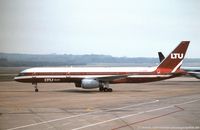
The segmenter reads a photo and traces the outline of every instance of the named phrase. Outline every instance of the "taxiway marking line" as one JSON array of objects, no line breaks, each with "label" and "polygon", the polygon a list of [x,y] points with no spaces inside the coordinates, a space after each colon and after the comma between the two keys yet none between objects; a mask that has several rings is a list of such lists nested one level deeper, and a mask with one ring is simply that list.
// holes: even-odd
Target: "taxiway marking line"
[{"label": "taxiway marking line", "polygon": [[63,124],[61,125],[63,126],[71,124],[71,122],[68,122]]},{"label": "taxiway marking line", "polygon": [[115,130],[123,128],[137,124],[152,120],[163,117],[167,116],[171,114],[178,113],[176,112],[184,111],[184,109],[180,107],[176,106],[173,107],[178,108],[178,110],[174,111],[164,114],[150,118],[149,118],[142,120],[138,121],[125,125],[120,126],[112,129],[113,130]]},{"label": "taxiway marking line", "polygon": [[132,105],[130,105],[122,107],[116,108],[105,110],[96,111],[87,113],[80,114],[76,115],[70,116],[65,117],[51,120],[39,122],[40,123],[36,123],[20,126],[16,127],[7,129],[8,130],[14,130],[23,128],[27,128],[27,127],[40,125],[42,124],[54,122],[62,120],[67,119],[78,117],[89,115],[103,112],[107,112],[115,110],[122,110],[122,109],[134,107],[144,105],[155,103],[160,101],[158,100],[153,100],[155,101],[141,103]]},{"label": "taxiway marking line", "polygon": [[181,105],[189,104],[195,102],[200,101],[200,99],[198,99],[190,101],[177,104],[170,105],[165,107],[158,108],[149,110],[136,113],[127,115],[125,116],[123,116],[111,119],[100,122],[95,123],[91,124],[76,128],[72,129],[73,130],[78,130],[94,126],[110,122],[117,120],[126,118],[135,116],[140,115],[146,113],[154,112],[157,111],[166,109],[171,108],[176,106]]}]

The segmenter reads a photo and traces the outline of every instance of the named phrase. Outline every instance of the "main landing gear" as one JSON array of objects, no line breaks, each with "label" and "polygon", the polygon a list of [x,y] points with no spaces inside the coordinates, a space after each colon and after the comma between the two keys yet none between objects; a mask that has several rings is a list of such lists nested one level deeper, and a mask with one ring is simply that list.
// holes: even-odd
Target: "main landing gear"
[{"label": "main landing gear", "polygon": [[35,92],[38,92],[39,91],[37,87],[37,83],[33,83],[35,90]]},{"label": "main landing gear", "polygon": [[112,92],[113,91],[112,88],[109,88],[109,83],[102,83],[102,86],[99,87],[99,91],[102,92]]}]

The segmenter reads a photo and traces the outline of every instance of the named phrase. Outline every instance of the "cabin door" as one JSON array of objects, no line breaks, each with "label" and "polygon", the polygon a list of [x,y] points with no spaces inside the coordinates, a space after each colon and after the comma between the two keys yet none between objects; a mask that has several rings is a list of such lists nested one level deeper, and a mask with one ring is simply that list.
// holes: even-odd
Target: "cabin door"
[{"label": "cabin door", "polygon": [[33,84],[37,83],[36,74],[34,71],[32,74]]}]

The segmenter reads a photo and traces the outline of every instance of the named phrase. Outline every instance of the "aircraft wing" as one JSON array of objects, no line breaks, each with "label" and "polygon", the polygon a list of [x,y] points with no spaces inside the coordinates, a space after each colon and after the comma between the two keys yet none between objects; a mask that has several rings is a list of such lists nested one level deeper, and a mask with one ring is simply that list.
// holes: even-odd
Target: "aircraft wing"
[{"label": "aircraft wing", "polygon": [[100,76],[102,75],[94,76],[96,75],[92,76],[94,75],[90,76],[70,76],[70,78],[81,79],[79,80],[84,79],[94,79],[99,81],[108,82],[118,79],[123,79],[128,77],[130,75],[108,75],[102,76],[104,75]]},{"label": "aircraft wing", "polygon": [[128,77],[128,75],[116,75],[114,76],[110,76],[100,77],[96,78],[97,80],[107,82],[112,81],[118,79],[123,79]]}]

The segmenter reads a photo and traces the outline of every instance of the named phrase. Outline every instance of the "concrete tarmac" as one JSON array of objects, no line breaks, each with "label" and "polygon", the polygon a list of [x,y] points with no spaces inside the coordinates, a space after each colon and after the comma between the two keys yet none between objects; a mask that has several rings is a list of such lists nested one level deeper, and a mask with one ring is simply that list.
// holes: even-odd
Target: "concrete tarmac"
[{"label": "concrete tarmac", "polygon": [[0,82],[0,130],[37,130],[41,129],[56,130],[134,130],[181,130],[200,130],[200,80],[194,78],[182,77],[169,80],[142,84],[122,84],[110,85],[113,89],[113,93],[107,92],[99,92],[98,89],[86,90],[74,87],[74,84],[61,83],[55,84],[47,83],[38,85],[39,89],[38,93],[34,92],[34,88],[31,84],[23,83],[19,83],[14,81],[8,82]]}]

